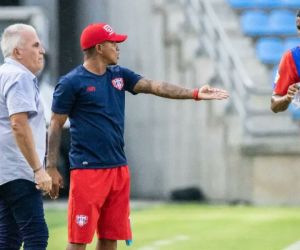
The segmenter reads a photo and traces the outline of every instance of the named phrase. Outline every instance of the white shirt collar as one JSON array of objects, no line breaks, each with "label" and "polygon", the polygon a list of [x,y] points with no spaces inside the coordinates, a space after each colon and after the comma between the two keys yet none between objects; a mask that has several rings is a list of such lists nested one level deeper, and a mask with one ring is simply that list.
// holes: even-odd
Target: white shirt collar
[{"label": "white shirt collar", "polygon": [[8,57],[4,59],[4,62],[7,63],[12,64],[22,69],[28,73],[32,76],[32,79],[36,81],[37,77],[27,68],[22,64],[20,63],[16,60],[12,58]]}]

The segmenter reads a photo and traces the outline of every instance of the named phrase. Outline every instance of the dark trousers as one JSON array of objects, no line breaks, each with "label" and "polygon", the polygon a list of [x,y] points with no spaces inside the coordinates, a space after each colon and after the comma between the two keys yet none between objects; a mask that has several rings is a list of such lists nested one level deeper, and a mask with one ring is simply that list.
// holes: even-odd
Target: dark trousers
[{"label": "dark trousers", "polygon": [[45,250],[47,246],[49,234],[48,233],[48,229],[45,220],[41,192],[37,190],[34,183],[27,180],[19,179],[0,185],[0,250],[16,250],[21,248],[22,242],[24,250]]}]

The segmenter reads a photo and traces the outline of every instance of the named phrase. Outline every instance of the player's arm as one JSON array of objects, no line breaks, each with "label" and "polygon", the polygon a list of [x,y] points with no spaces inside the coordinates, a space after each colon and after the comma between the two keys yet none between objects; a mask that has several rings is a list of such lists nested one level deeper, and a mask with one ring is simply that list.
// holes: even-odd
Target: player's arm
[{"label": "player's arm", "polygon": [[271,100],[271,110],[275,113],[281,112],[286,110],[291,102],[294,96],[298,90],[296,84],[293,84],[289,86],[289,87],[286,95],[280,96],[282,95],[273,94]]},{"label": "player's arm", "polygon": [[46,167],[47,171],[52,178],[52,182],[53,182],[51,191],[50,192],[50,196],[53,200],[54,199],[58,198],[59,192],[59,188],[63,186],[63,179],[59,172],[57,168],[58,164],[59,156],[59,151],[63,126],[67,120],[68,116],[64,114],[60,114],[52,113],[52,115],[50,123],[48,130],[48,146],[47,165]]},{"label": "player's arm", "polygon": [[227,91],[217,88],[212,88],[206,84],[200,88],[192,89],[186,88],[166,82],[160,81],[151,80],[143,78],[138,81],[133,90],[137,93],[153,94],[154,95],[166,98],[175,99],[194,99],[199,100],[224,99],[229,97]]},{"label": "player's arm", "polygon": [[37,188],[47,192],[49,192],[51,188],[51,179],[50,177],[41,166],[41,162],[35,149],[35,145],[32,130],[29,124],[28,117],[28,112],[20,112],[22,113],[17,113],[10,116],[10,120],[11,126],[17,145],[27,161],[29,165],[33,170],[36,184]]}]

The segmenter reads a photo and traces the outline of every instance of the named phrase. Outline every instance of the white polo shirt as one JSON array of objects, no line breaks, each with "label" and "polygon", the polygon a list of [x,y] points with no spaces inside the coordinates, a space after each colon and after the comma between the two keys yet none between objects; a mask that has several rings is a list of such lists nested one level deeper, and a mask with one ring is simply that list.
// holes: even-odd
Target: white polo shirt
[{"label": "white polo shirt", "polygon": [[22,112],[28,112],[29,116],[29,123],[33,133],[37,153],[38,153],[41,164],[42,164],[45,156],[46,132],[46,124],[44,115],[44,111],[40,97],[36,76],[20,63],[10,58],[6,58],[4,64],[0,66],[0,185],[16,179],[24,179],[34,181],[34,176],[31,168],[17,145],[13,134],[9,117],[14,114]]}]

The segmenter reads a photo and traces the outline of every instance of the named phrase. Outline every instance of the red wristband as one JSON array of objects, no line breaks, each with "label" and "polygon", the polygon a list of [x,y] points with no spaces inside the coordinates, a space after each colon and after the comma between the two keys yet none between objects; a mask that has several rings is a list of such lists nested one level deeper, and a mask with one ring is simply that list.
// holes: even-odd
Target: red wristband
[{"label": "red wristband", "polygon": [[199,88],[195,88],[193,91],[193,99],[197,101],[201,100],[200,99],[198,96],[199,92]]}]

